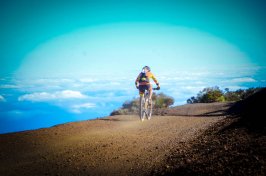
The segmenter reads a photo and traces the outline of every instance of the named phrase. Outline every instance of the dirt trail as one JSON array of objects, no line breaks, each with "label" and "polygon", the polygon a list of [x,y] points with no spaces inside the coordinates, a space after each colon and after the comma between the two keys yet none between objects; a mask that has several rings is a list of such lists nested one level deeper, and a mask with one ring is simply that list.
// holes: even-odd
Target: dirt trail
[{"label": "dirt trail", "polygon": [[171,154],[170,150],[184,142],[188,141],[195,137],[211,125],[223,118],[221,117],[193,117],[171,116],[155,116],[149,121],[140,122],[138,116],[114,116],[101,119],[65,124],[50,128],[17,133],[0,135],[0,175],[148,175],[154,168],[162,166],[165,162],[165,159]]}]

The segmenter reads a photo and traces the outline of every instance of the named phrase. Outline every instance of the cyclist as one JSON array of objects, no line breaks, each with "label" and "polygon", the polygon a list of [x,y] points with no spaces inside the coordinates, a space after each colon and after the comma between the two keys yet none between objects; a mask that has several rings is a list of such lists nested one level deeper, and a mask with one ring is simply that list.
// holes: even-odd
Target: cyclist
[{"label": "cyclist", "polygon": [[160,88],[159,83],[155,77],[152,73],[150,67],[146,66],[145,65],[142,69],[142,71],[138,76],[135,82],[136,88],[139,89],[139,95],[142,96],[144,95],[145,91],[145,90],[149,91],[149,102],[151,105],[152,95],[152,84],[150,82],[150,78],[152,78],[154,82],[155,82],[157,86],[157,90],[161,89]]}]

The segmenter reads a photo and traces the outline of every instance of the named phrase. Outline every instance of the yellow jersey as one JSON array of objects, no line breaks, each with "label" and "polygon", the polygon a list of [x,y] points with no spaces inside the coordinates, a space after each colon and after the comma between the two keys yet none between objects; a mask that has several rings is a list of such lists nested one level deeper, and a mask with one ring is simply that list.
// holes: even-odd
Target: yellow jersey
[{"label": "yellow jersey", "polygon": [[142,73],[140,73],[137,78],[135,82],[136,86],[138,82],[139,84],[140,85],[146,85],[151,84],[150,82],[150,78],[152,78],[155,83],[158,84],[158,82],[156,78],[153,74],[154,73],[149,72],[145,73],[145,77],[141,76],[144,74]]}]

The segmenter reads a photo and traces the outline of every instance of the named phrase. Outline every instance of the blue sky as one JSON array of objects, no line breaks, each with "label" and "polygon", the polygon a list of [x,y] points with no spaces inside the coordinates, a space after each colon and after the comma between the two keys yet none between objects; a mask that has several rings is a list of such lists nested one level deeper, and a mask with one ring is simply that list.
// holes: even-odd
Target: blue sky
[{"label": "blue sky", "polygon": [[134,87],[134,81],[142,66],[149,65],[161,83],[162,91],[175,98],[176,105],[184,104],[188,98],[194,95],[204,87],[217,85],[223,88],[228,87],[232,90],[266,85],[266,42],[265,1],[259,1],[200,0],[174,1],[93,1],[77,0],[61,1],[12,0],[8,1],[0,1],[0,59],[1,63],[0,76],[0,133],[47,127],[56,124],[104,116],[108,115],[112,110],[118,108],[124,101],[139,96]]}]

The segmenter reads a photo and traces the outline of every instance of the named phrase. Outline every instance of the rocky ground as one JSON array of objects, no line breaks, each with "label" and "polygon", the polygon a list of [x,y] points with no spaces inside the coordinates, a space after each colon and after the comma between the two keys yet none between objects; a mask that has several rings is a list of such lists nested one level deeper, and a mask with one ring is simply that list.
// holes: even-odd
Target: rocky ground
[{"label": "rocky ground", "polygon": [[210,104],[197,104],[186,106],[188,105],[172,108],[172,112],[171,111],[165,114],[185,114],[197,116],[200,115],[208,115],[213,117],[222,114],[227,116],[227,117],[206,130],[197,138],[178,146],[172,150],[171,154],[167,159],[167,164],[163,167],[155,169],[152,173],[154,175],[234,175],[251,175],[249,176],[259,175],[263,176],[266,175],[266,131],[265,108],[264,102],[266,98],[266,88],[264,88],[243,100],[235,103],[230,103],[224,104],[220,103]]},{"label": "rocky ground", "polygon": [[[200,134],[211,126],[220,121],[224,117],[199,117],[165,116],[155,116],[149,121],[141,122],[137,116],[113,116],[101,119],[65,124],[50,128],[10,134],[4,134],[0,135],[0,175],[150,175],[155,168],[162,168],[165,164],[168,157],[172,156],[171,152],[182,144],[192,140],[196,140]],[[183,150],[187,150],[186,146]]]},{"label": "rocky ground", "polygon": [[251,131],[239,123],[239,119],[232,119],[228,118],[220,121],[201,134],[198,138],[194,139],[189,142],[180,144],[180,145],[172,150],[171,154],[167,159],[166,166],[153,170],[152,175],[207,175],[211,176],[216,175],[248,175],[252,176],[257,175],[261,176],[266,175],[266,137],[264,133]]},{"label": "rocky ground", "polygon": [[194,104],[176,107],[166,110],[162,110],[149,121],[140,122],[138,116],[130,115],[112,116],[94,120],[71,123],[60,125],[50,128],[0,135],[0,175],[76,175],[200,175],[257,175],[266,176],[266,126],[264,116],[266,106],[262,103],[266,98],[266,89],[263,90],[249,97],[245,100],[235,103]]}]

